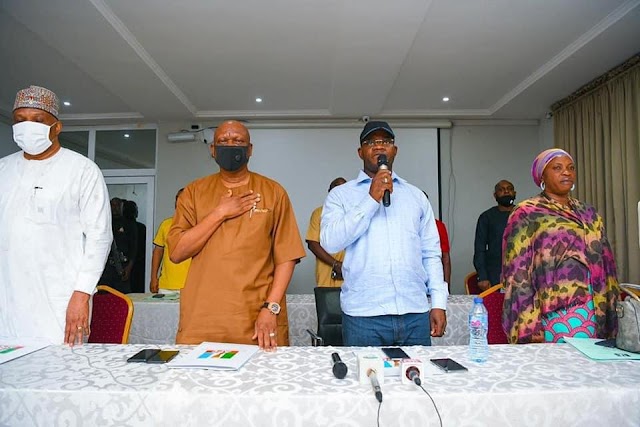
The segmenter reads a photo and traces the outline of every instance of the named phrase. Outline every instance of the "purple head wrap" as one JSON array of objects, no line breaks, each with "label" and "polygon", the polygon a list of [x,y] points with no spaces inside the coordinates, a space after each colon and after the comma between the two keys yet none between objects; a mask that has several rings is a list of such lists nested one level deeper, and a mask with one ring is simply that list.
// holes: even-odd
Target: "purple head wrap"
[{"label": "purple head wrap", "polygon": [[550,161],[557,157],[566,156],[573,160],[572,156],[564,150],[557,148],[553,148],[544,151],[537,156],[534,160],[532,165],[531,172],[534,183],[539,187],[541,183],[544,170]]}]

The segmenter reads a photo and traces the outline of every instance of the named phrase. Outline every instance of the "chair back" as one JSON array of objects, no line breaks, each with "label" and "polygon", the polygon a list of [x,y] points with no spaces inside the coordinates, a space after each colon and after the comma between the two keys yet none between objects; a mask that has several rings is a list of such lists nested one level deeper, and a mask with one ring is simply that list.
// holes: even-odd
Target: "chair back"
[{"label": "chair back", "polygon": [[478,275],[476,271],[470,273],[466,276],[464,281],[465,285],[466,295],[479,295],[482,291],[478,286]]},{"label": "chair back", "polygon": [[503,284],[497,284],[478,295],[483,298],[483,302],[488,312],[488,333],[487,338],[489,344],[507,344],[508,342],[507,337],[502,327],[502,318],[504,299],[504,294],[499,290],[503,288]]},{"label": "chair back", "polygon": [[316,287],[314,289],[316,308],[318,320],[318,329],[317,334],[322,338],[324,345],[339,346],[343,346],[342,331],[342,313],[340,305],[340,296],[341,288],[337,287]]},{"label": "chair back", "polygon": [[103,285],[99,285],[96,292],[93,296],[91,321],[90,328],[89,343],[98,343],[127,344],[133,313],[133,304],[130,298],[126,295],[108,286]]}]

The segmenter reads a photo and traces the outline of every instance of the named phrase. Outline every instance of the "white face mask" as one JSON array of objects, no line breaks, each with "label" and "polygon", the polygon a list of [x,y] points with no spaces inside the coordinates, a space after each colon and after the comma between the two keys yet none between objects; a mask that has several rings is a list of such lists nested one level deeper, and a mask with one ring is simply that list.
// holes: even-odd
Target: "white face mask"
[{"label": "white face mask", "polygon": [[41,123],[29,121],[24,121],[13,125],[13,132],[14,140],[19,147],[25,152],[34,156],[42,153],[48,149],[52,144],[52,142],[49,138],[49,134],[51,126]]}]

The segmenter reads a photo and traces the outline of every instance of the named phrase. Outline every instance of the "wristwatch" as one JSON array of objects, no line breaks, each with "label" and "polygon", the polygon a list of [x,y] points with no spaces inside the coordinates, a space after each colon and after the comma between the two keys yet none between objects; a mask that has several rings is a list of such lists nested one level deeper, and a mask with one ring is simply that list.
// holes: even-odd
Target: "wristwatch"
[{"label": "wristwatch", "polygon": [[274,302],[264,302],[264,303],[260,309],[265,308],[269,310],[272,314],[277,315],[281,312],[281,307],[278,303]]}]

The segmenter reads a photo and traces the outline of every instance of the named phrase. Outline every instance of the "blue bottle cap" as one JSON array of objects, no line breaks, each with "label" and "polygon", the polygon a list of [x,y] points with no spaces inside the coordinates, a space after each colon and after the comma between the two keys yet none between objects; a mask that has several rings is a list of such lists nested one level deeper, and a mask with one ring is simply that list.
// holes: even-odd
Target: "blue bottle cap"
[{"label": "blue bottle cap", "polygon": [[474,304],[479,303],[483,303],[483,298],[481,297],[474,297]]}]

